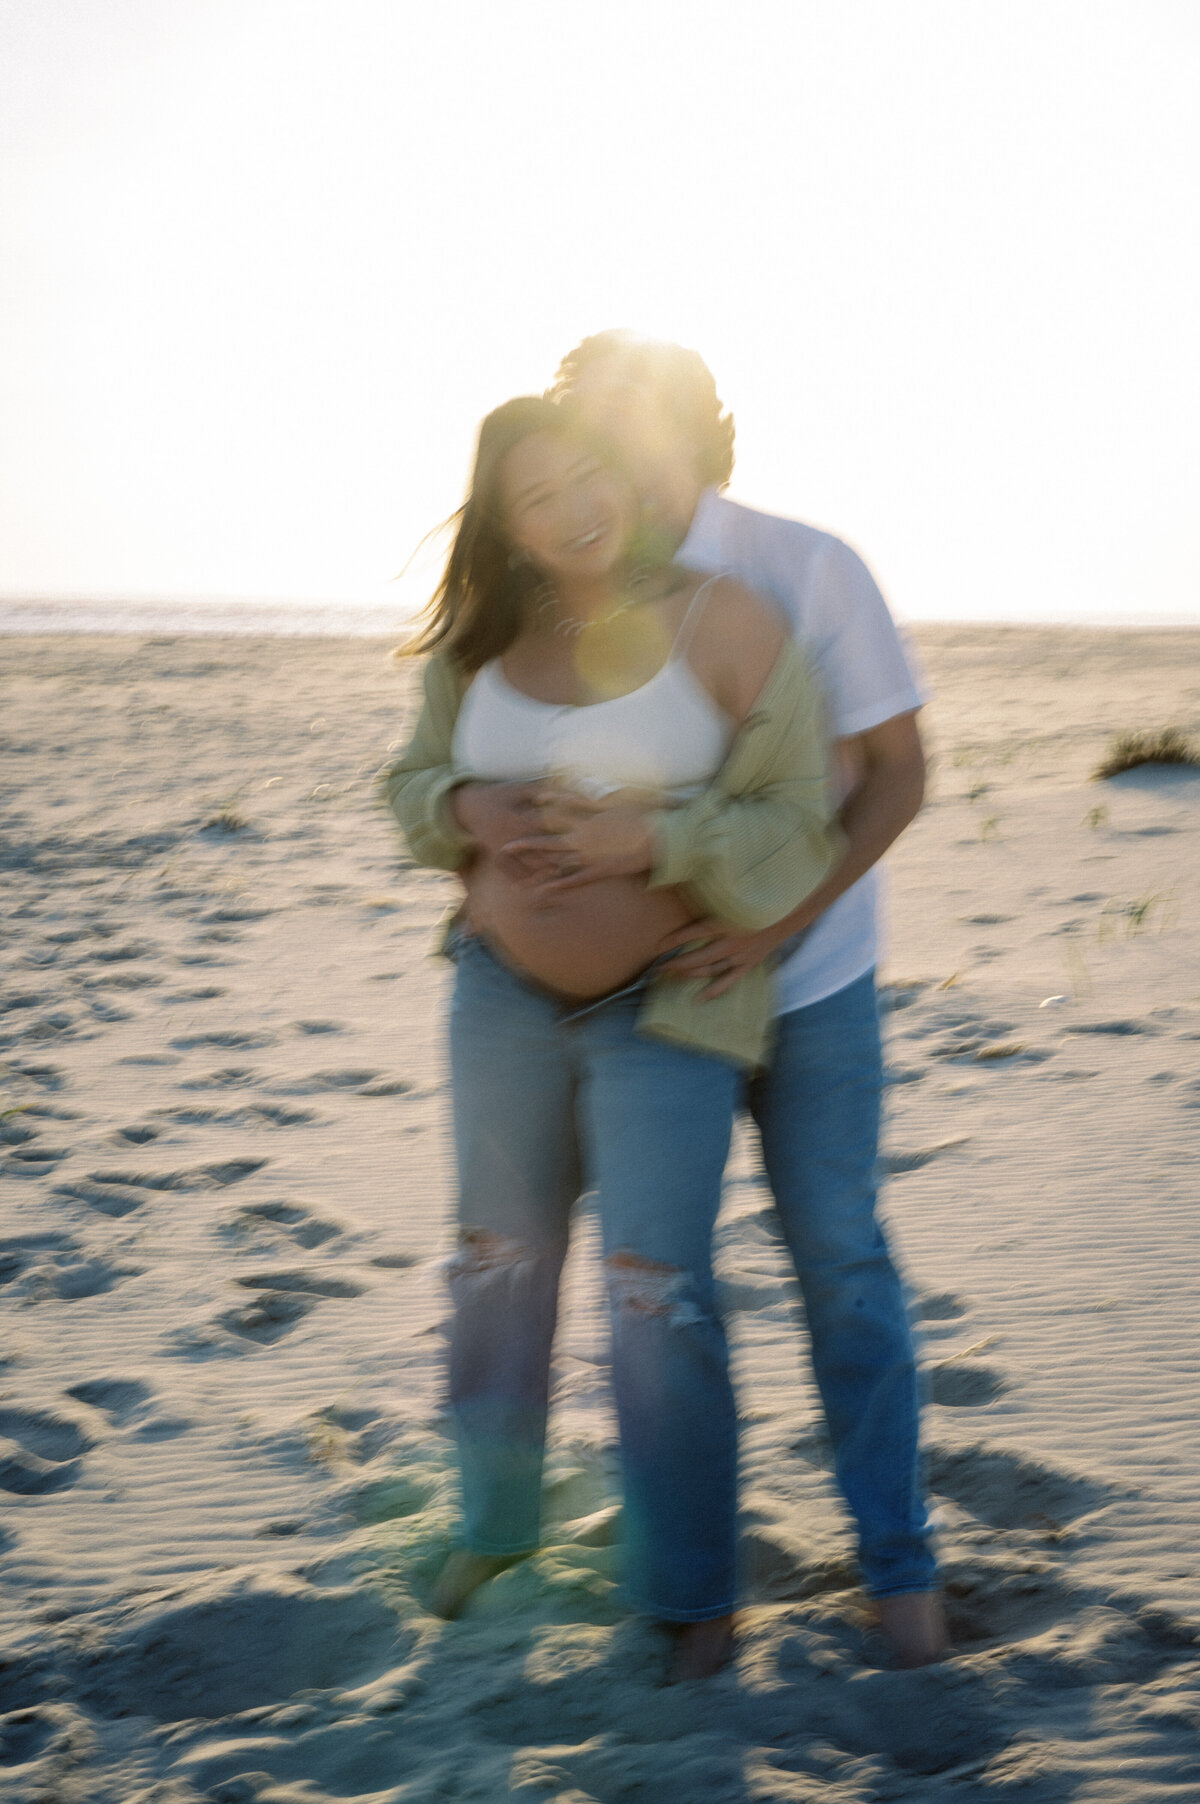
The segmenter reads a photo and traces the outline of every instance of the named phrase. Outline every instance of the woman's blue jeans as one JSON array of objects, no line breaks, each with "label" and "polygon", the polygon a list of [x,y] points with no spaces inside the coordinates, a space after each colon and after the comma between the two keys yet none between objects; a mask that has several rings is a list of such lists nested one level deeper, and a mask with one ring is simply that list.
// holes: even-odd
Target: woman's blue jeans
[{"label": "woman's blue jeans", "polygon": [[723,1326],[715,1308],[710,1249],[741,1075],[731,1062],[639,1035],[640,983],[595,1004],[562,1004],[510,971],[477,936],[459,934],[451,949],[457,967],[450,1032],[460,1231],[450,1273],[454,1313],[450,1360],[451,1402],[460,1455],[466,1545],[480,1553],[516,1555],[539,1545],[542,1465],[559,1282],[573,1205],[584,1188],[597,1190],[612,1326],[612,1378],[620,1430],[628,1591],[638,1607],[660,1619],[687,1622],[723,1615],[733,1608],[736,1584],[736,1420]]},{"label": "woman's blue jeans", "polygon": [[927,1590],[936,1582],[921,1486],[917,1372],[903,1288],[875,1213],[882,1064],[873,971],[823,1000],[781,1016],[771,1065],[750,1086],[749,1105],[759,1128],[766,1172],[804,1296],[815,1374],[833,1447],[836,1476],[859,1529],[859,1557],[865,1588],[875,1596]]}]

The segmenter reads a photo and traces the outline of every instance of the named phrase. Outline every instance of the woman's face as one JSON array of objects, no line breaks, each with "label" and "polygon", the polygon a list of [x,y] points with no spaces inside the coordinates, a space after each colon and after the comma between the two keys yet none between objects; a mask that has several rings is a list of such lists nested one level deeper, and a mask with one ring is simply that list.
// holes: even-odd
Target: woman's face
[{"label": "woman's face", "polygon": [[506,531],[515,549],[522,550],[549,579],[594,578],[608,574],[620,560],[637,521],[638,509],[633,490],[587,448],[568,436],[552,432],[536,432],[527,437],[505,455],[499,470],[500,503]]}]

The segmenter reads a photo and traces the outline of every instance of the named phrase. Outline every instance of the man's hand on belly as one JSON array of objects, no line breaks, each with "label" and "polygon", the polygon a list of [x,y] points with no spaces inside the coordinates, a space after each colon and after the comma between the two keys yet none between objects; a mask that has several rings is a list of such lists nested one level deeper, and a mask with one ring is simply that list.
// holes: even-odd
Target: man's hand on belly
[{"label": "man's hand on belly", "polygon": [[700,999],[711,999],[721,995],[750,970],[767,960],[783,942],[811,923],[800,908],[782,922],[757,932],[746,932],[714,919],[699,919],[668,935],[662,943],[661,952],[677,954],[665,968],[665,975],[672,978],[706,978],[710,980]]}]

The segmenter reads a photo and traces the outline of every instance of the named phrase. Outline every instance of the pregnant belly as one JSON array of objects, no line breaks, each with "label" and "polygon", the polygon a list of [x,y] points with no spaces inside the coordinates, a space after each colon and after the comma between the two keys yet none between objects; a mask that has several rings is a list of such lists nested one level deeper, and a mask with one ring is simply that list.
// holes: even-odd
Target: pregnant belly
[{"label": "pregnant belly", "polygon": [[493,942],[510,962],[543,987],[572,999],[591,999],[618,988],[652,964],[664,936],[693,918],[693,913],[673,889],[648,890],[637,877],[600,880],[541,903],[534,901],[528,889],[507,877],[486,855],[477,861],[466,877],[468,917],[473,927]]}]

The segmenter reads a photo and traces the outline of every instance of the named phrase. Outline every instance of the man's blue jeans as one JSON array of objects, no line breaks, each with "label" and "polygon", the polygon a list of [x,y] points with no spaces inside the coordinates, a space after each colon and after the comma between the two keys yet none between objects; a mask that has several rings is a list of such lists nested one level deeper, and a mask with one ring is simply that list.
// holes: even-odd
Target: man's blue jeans
[{"label": "man's blue jeans", "polygon": [[477,936],[459,935],[452,948],[457,968],[451,1015],[451,1062],[460,1201],[459,1245],[449,1272],[455,1310],[450,1361],[451,1401],[459,1447],[466,1545],[480,1553],[521,1553],[539,1544],[542,1462],[558,1289],[573,1204],[584,1187],[597,1190],[612,1322],[612,1379],[620,1426],[628,1589],[638,1606],[658,1618],[686,1622],[721,1616],[733,1608],[736,1579],[736,1422],[724,1331],[714,1304],[711,1243],[741,1075],[731,1062],[639,1035],[640,984],[591,1005],[564,1005],[507,969]]},{"label": "man's blue jeans", "polygon": [[927,1590],[936,1582],[920,1482],[917,1379],[910,1328],[900,1281],[874,1211],[883,1068],[873,971],[827,998],[781,1016],[771,1068],[755,1077],[748,1104],[760,1131],[765,1167],[802,1289],[811,1339],[813,1367],[833,1447],[836,1476],[859,1529],[859,1558],[865,1586],[875,1596]]}]

